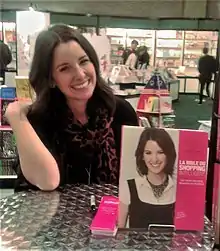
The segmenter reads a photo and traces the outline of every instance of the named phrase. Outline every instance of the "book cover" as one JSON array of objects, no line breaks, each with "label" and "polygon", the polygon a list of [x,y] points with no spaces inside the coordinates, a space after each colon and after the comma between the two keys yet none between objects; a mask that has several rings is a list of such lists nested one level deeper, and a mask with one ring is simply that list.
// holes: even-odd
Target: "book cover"
[{"label": "book cover", "polygon": [[17,151],[16,146],[15,137],[12,130],[11,129],[7,129],[1,128],[0,131],[0,158],[4,159],[11,158],[16,158],[17,156]]},{"label": "book cover", "polygon": [[16,100],[14,99],[5,99],[1,98],[0,101],[0,110],[1,108],[0,118],[1,126],[9,126],[9,124],[5,116],[5,114],[7,107],[9,104],[10,103],[14,102]]},{"label": "book cover", "polygon": [[100,203],[99,207],[90,227],[91,232],[94,233],[108,235],[113,235],[117,232],[117,228],[118,206],[119,202],[118,198],[113,196],[103,196]]},{"label": "book cover", "polygon": [[121,156],[121,166],[119,184],[119,207],[118,226],[121,228],[138,228],[149,229],[156,226],[167,227],[171,227],[178,230],[189,230],[202,231],[204,227],[205,193],[206,187],[206,170],[207,160],[208,134],[201,131],[138,127],[124,126],[123,129]]},{"label": "book cover", "polygon": [[35,93],[29,82],[29,81],[28,77],[22,76],[17,76],[15,77],[16,87],[16,91],[17,99],[20,100],[29,100],[33,101],[36,97],[35,98]]}]

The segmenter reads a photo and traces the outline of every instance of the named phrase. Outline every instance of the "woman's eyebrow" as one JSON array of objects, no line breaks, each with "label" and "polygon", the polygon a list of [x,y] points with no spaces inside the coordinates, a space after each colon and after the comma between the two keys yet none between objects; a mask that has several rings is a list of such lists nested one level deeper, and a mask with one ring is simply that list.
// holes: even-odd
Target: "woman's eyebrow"
[{"label": "woman's eyebrow", "polygon": [[79,61],[83,59],[88,58],[88,56],[86,55],[82,55],[84,56],[79,57]]}]

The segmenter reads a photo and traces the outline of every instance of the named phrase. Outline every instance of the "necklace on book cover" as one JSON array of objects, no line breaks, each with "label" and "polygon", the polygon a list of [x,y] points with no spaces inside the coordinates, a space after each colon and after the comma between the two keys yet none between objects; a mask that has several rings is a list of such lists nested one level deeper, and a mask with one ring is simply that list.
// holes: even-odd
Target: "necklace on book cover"
[{"label": "necklace on book cover", "polygon": [[168,175],[167,177],[163,183],[159,185],[155,185],[150,182],[147,176],[146,178],[151,187],[153,191],[153,193],[156,198],[160,198],[162,195],[165,189],[168,185],[169,180]]}]

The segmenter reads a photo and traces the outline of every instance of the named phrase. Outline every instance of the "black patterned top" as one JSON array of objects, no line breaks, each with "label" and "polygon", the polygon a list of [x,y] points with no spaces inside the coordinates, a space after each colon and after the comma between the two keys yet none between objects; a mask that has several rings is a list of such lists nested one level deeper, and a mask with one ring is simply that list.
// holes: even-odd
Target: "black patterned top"
[{"label": "black patterned top", "polygon": [[[80,184],[101,183],[105,183],[118,184],[119,174],[119,168],[121,141],[121,129],[122,125],[138,125],[138,120],[135,112],[129,103],[122,98],[116,97],[116,109],[113,116],[109,114],[108,110],[100,104],[88,109],[88,123],[84,125],[75,120],[71,111],[67,109],[65,112],[58,112],[63,115],[58,117],[51,114],[51,117],[47,116],[44,118],[29,118],[30,122],[40,138],[45,145],[50,151],[57,161],[60,171],[60,185],[82,183]],[[16,183],[16,190],[21,190],[29,188],[35,189],[24,177],[21,171],[20,167],[18,167],[18,179]]]}]

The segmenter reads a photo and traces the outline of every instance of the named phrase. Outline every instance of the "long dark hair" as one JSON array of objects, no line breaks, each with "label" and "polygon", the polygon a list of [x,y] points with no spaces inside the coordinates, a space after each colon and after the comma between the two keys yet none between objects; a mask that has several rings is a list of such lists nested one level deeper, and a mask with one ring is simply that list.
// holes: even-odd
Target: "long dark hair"
[{"label": "long dark hair", "polygon": [[97,81],[93,96],[89,101],[87,107],[92,99],[97,99],[101,100],[108,110],[113,114],[115,109],[115,100],[114,95],[111,89],[105,82],[101,77],[100,72],[99,61],[96,53],[94,49],[87,39],[76,30],[71,27],[64,24],[58,24],[51,26],[46,30],[41,32],[36,39],[34,55],[33,58],[30,72],[29,77],[30,84],[34,90],[36,94],[36,100],[33,104],[30,113],[36,113],[45,114],[46,111],[51,110],[57,109],[57,104],[60,110],[61,106],[66,104],[65,98],[61,91],[57,88],[51,88],[54,82],[52,75],[52,67],[53,57],[54,51],[57,46],[62,43],[66,43],[72,40],[77,42],[82,48],[86,53],[89,58],[93,64],[96,72]]}]

